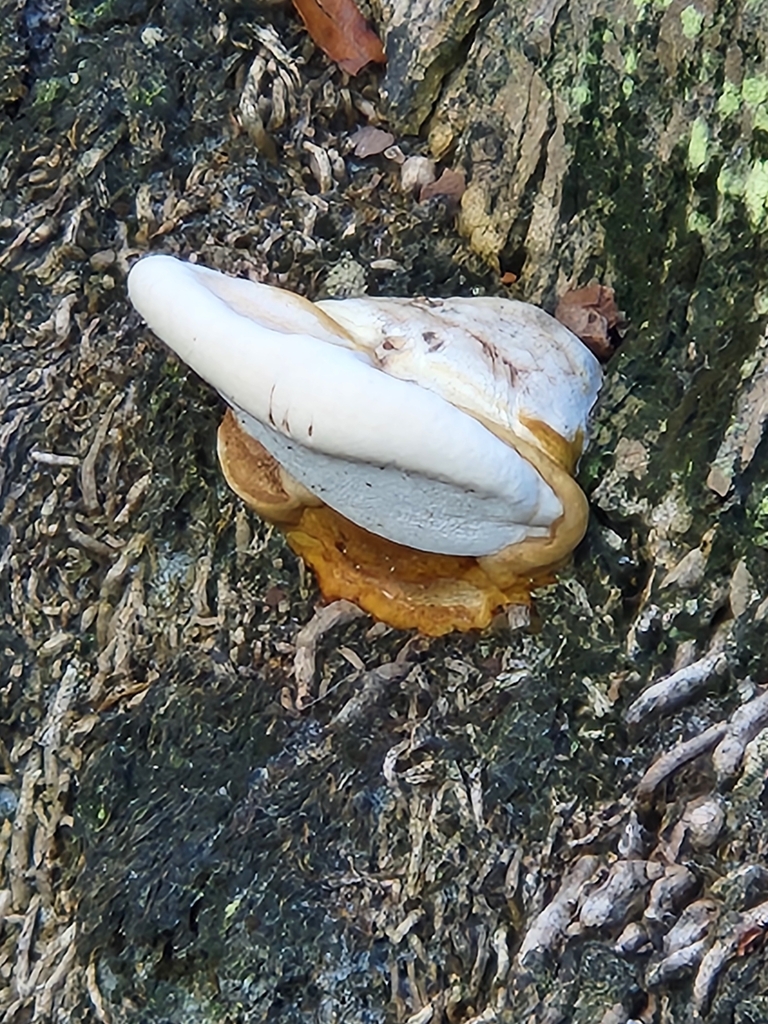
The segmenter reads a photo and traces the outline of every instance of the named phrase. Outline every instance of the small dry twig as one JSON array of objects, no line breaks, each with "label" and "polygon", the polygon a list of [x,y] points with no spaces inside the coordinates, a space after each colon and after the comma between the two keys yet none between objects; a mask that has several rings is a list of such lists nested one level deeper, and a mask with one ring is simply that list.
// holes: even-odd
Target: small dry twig
[{"label": "small dry twig", "polygon": [[641,803],[649,801],[658,786],[683,765],[712,749],[723,737],[727,730],[727,723],[717,723],[691,739],[679,743],[671,750],[661,755],[648,769],[639,782],[636,794],[636,800]]},{"label": "small dry twig", "polygon": [[97,513],[100,507],[96,478],[96,464],[109,430],[114,412],[124,397],[124,393],[120,392],[112,398],[106,411],[100,421],[90,448],[83,461],[81,469],[81,486],[84,503],[89,514]]},{"label": "small dry twig", "polygon": [[692,1000],[694,1011],[698,1014],[705,1014],[709,1007],[719,975],[729,960],[738,955],[743,955],[746,951],[744,943],[753,936],[757,936],[768,930],[768,902],[764,902],[756,907],[739,915],[729,935],[717,941],[703,957],[693,985],[693,996]]},{"label": "small dry twig", "polygon": [[625,721],[630,725],[636,725],[654,713],[668,713],[684,704],[704,688],[712,678],[723,674],[727,668],[727,660],[725,655],[720,651],[715,653],[711,653],[671,675],[652,684],[630,705],[625,714]]},{"label": "small dry twig", "polygon": [[88,994],[95,1011],[98,1020],[103,1024],[111,1024],[111,1019],[106,1009],[103,997],[98,985],[96,970],[96,964],[94,960],[89,963],[86,973],[86,982]]},{"label": "small dry twig", "polygon": [[76,467],[80,466],[81,461],[79,457],[42,451],[35,449],[30,452],[30,458],[35,462],[39,464],[55,467]]},{"label": "small dry twig", "polygon": [[522,966],[527,966],[539,956],[552,950],[564,938],[566,930],[573,917],[584,886],[593,876],[599,865],[598,857],[586,855],[579,858],[564,877],[561,886],[553,899],[536,918],[528,929],[518,954],[518,960]]},{"label": "small dry twig", "polygon": [[768,725],[768,690],[737,709],[731,717],[725,735],[713,752],[713,764],[720,779],[732,777],[737,773],[743,757],[746,746]]},{"label": "small dry twig", "polygon": [[341,600],[332,603],[318,610],[309,623],[300,630],[296,638],[296,651],[294,659],[294,673],[297,685],[296,706],[301,711],[311,700],[316,667],[317,646],[322,636],[338,625],[343,625],[363,615],[362,610],[350,602]]},{"label": "small dry twig", "polygon": [[147,473],[138,479],[130,488],[128,492],[123,506],[115,517],[114,522],[116,526],[121,526],[127,524],[142,501],[144,496],[149,488],[152,478],[151,473]]}]

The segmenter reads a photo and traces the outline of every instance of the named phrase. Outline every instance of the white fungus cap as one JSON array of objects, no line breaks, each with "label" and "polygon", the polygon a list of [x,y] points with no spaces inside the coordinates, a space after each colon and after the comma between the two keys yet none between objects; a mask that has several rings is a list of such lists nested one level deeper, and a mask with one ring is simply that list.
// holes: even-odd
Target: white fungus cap
[{"label": "white fungus cap", "polygon": [[600,365],[576,337],[538,308],[501,299],[348,299],[314,304],[281,289],[233,278],[166,255],[143,257],[132,269],[127,283],[131,301],[155,333],[226,399],[241,423],[291,475],[335,510],[369,531],[418,550],[476,556],[491,554],[528,537],[544,537],[563,511],[559,498],[529,462],[480,423],[474,415],[525,435],[519,414],[545,421],[568,441],[583,432],[600,384]]}]

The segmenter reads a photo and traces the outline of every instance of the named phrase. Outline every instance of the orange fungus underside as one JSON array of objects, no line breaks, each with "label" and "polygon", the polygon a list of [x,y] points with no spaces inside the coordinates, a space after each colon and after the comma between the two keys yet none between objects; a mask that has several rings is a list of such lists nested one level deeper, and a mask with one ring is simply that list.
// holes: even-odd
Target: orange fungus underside
[{"label": "orange fungus underside", "polygon": [[442,635],[455,630],[463,631],[487,627],[497,611],[507,605],[529,603],[532,589],[554,580],[550,572],[520,578],[503,590],[493,583],[475,558],[425,553],[392,542],[369,533],[311,497],[292,481],[259,443],[242,431],[232,413],[228,411],[219,429],[218,450],[225,477],[234,491],[262,516],[283,528],[290,547],[315,571],[322,594],[328,600],[344,599],[354,602],[376,618],[396,628],[415,629],[427,635]]}]

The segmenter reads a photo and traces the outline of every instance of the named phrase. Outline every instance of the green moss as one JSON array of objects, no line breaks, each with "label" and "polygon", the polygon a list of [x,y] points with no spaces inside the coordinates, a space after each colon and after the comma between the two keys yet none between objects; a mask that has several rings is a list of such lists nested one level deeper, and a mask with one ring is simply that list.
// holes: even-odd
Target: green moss
[{"label": "green moss", "polygon": [[768,99],[768,77],[764,76],[746,76],[742,82],[741,93],[745,103],[752,107],[756,107],[765,103]]},{"label": "green moss", "polygon": [[744,189],[744,179],[738,168],[732,164],[724,164],[721,169],[717,177],[716,186],[719,193],[724,196],[742,196]]},{"label": "green moss", "polygon": [[102,3],[95,5],[92,9],[84,11],[72,13],[72,19],[75,24],[86,26],[86,27],[94,23],[108,18],[113,8],[113,0],[105,0]]},{"label": "green moss", "polygon": [[85,0],[72,0],[69,7],[69,17],[72,24],[81,28],[92,30],[102,29],[114,24],[122,23],[137,24],[145,18],[151,8],[151,0],[103,0],[95,5]]},{"label": "green moss", "polygon": [[694,122],[692,127],[688,150],[688,165],[692,172],[697,173],[703,169],[707,162],[707,150],[709,138],[709,130],[705,118],[699,117]]},{"label": "green moss", "polygon": [[44,108],[48,109],[65,95],[68,89],[68,80],[64,77],[53,77],[49,79],[39,81],[36,86],[33,97],[33,106],[38,110]]},{"label": "green moss", "polygon": [[748,511],[748,515],[752,529],[752,542],[763,548],[768,548],[768,492],[764,487],[758,494],[754,505],[752,509]]},{"label": "green moss", "polygon": [[757,228],[765,225],[768,208],[768,160],[758,160],[753,165],[746,179],[744,187],[744,200],[749,218],[753,226]]},{"label": "green moss", "polygon": [[712,226],[711,221],[706,216],[696,209],[691,209],[688,215],[687,222],[688,230],[696,233],[701,237],[707,236]]},{"label": "green moss", "polygon": [[574,107],[578,109],[590,102],[591,96],[589,88],[586,83],[579,83],[572,88],[572,98]]},{"label": "green moss", "polygon": [[[167,82],[161,82],[149,83],[145,82],[135,86],[127,91],[126,95],[131,108],[135,111],[149,110],[156,106],[160,109],[168,94]],[[158,100],[162,100],[160,104],[156,104]]]},{"label": "green moss", "polygon": [[681,11],[681,23],[684,36],[689,39],[694,39],[700,32],[703,21],[703,15],[692,4]]},{"label": "green moss", "polygon": [[741,104],[741,92],[735,84],[727,80],[724,84],[722,93],[718,99],[716,108],[718,113],[723,117],[727,118],[739,111]]}]

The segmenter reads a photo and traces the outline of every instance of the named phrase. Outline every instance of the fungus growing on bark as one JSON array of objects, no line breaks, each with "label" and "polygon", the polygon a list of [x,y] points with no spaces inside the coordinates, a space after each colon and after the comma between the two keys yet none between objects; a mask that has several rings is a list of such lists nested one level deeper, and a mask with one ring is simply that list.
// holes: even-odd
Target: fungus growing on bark
[{"label": "fungus growing on bark", "polygon": [[550,580],[584,535],[588,514],[587,501],[572,475],[585,443],[588,416],[602,382],[600,364],[576,336],[538,307],[500,298],[413,299],[363,298],[311,302],[281,289],[235,278],[167,256],[149,256],[133,266],[128,283],[130,299],[155,333],[224,397],[229,409],[219,430],[218,454],[228,484],[258,513],[282,528],[291,547],[314,569],[325,598],[348,598],[387,623],[436,635],[486,626],[500,606],[529,600],[532,588]]}]

